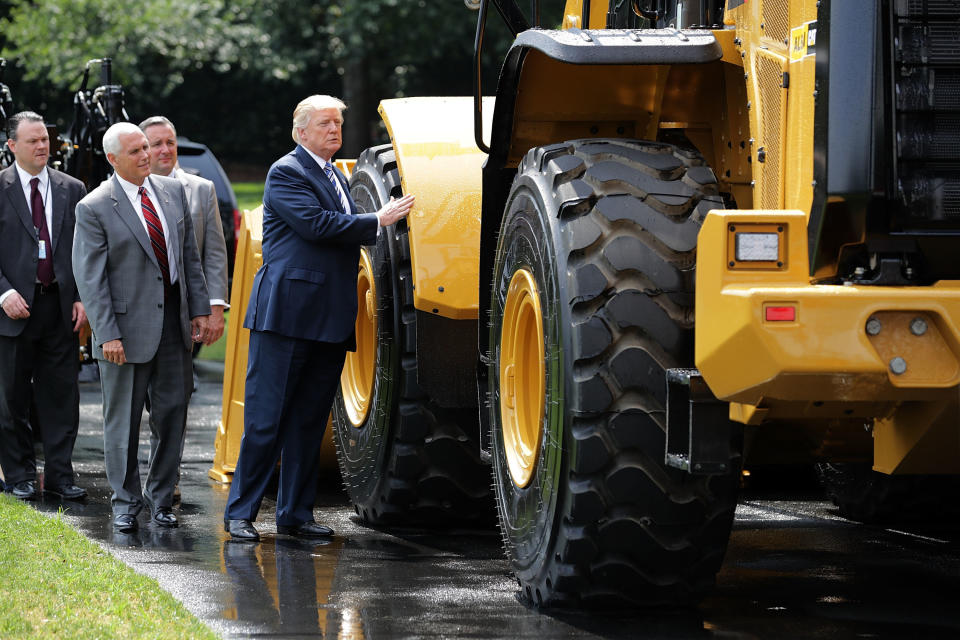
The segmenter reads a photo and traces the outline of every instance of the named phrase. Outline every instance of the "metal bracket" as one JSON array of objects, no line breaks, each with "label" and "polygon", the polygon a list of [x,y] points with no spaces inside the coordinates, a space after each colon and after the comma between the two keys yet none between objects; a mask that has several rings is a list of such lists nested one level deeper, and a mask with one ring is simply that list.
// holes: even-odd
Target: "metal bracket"
[{"label": "metal bracket", "polygon": [[729,404],[717,399],[707,386],[698,369],[668,369],[666,373],[667,387],[667,423],[665,465],[701,475],[726,474],[730,469],[730,460],[736,454],[733,450],[735,431],[743,427],[729,420]]}]

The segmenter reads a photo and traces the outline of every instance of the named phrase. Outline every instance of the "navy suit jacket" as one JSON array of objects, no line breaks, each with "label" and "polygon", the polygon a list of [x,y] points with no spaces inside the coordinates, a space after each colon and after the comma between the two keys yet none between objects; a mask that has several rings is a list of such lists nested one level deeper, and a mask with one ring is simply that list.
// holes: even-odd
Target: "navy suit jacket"
[{"label": "navy suit jacket", "polygon": [[345,212],[334,187],[316,161],[299,144],[296,149],[281,158],[271,166],[266,179],[263,208],[262,266],[255,276],[244,327],[252,330],[273,332],[287,337],[333,343],[347,342],[353,349],[354,329],[358,303],[356,290],[360,245],[375,243],[379,222],[375,213],[358,213],[343,175],[335,169],[336,175],[349,200],[350,210]]}]

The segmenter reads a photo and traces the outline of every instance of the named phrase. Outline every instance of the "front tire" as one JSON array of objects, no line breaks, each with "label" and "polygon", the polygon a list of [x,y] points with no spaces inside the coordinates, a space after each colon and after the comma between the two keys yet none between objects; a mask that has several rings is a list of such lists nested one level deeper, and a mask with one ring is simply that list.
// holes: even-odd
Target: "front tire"
[{"label": "front tire", "polygon": [[495,494],[508,556],[524,597],[535,605],[616,606],[627,603],[684,605],[696,601],[712,586],[725,551],[734,514],[740,459],[732,459],[726,476],[694,476],[665,466],[665,369],[693,365],[693,293],[696,235],[707,210],[723,207],[713,174],[699,155],[664,144],[617,140],[581,140],[532,149],[521,162],[508,199],[498,244],[492,285],[489,369],[491,429]]},{"label": "front tire", "polygon": [[[489,518],[491,510],[488,469],[480,462],[476,409],[452,410],[438,406],[417,385],[416,317],[406,222],[382,229],[375,246],[364,247],[358,274],[357,352],[349,353],[333,410],[334,434],[338,460],[348,495],[361,519],[368,523],[440,525]],[[393,147],[386,145],[363,151],[351,175],[351,195],[363,211],[375,211],[391,198],[403,195]]]}]

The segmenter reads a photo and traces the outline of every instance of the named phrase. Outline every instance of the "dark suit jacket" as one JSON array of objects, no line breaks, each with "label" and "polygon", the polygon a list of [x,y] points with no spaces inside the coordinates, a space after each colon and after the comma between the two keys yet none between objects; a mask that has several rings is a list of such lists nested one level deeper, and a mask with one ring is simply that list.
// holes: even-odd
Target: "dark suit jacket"
[{"label": "dark suit jacket", "polygon": [[[29,306],[33,305],[38,257],[38,245],[31,211],[26,201],[15,165],[0,171],[0,295],[12,288],[21,294]],[[83,183],[64,173],[48,168],[52,201],[52,221],[51,238],[54,272],[59,288],[61,312],[66,329],[72,331],[73,323],[71,319],[73,303],[80,300],[71,263],[75,221],[75,206],[86,193]],[[19,335],[27,324],[27,319],[13,320],[0,310],[0,335],[11,337]]]},{"label": "dark suit jacket", "polygon": [[[269,170],[265,186],[263,212],[263,267],[256,273],[244,326],[252,330],[273,332],[288,337],[333,343],[352,342],[357,309],[356,286],[360,245],[375,243],[379,223],[375,213],[358,213],[354,201],[350,199],[350,211],[345,213],[334,188],[318,163],[299,145],[295,150],[278,160]],[[336,174],[349,200],[349,190],[344,176],[338,170]]]}]

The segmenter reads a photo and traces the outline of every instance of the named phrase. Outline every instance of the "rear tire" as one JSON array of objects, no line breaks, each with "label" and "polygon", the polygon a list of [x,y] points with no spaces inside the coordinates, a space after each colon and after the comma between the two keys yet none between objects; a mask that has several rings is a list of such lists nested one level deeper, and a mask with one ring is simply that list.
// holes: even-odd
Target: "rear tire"
[{"label": "rear tire", "polygon": [[912,475],[892,476],[874,471],[870,464],[844,463],[817,463],[816,469],[819,480],[827,495],[838,508],[840,515],[848,519],[864,523],[898,523],[927,521],[938,522],[947,519],[955,521],[960,513],[956,503],[956,497],[960,487],[960,479],[956,476],[934,475]]},{"label": "rear tire", "polygon": [[[404,221],[380,231],[376,245],[364,248],[372,264],[371,287],[375,292],[376,332],[366,353],[358,349],[356,366],[372,368],[372,384],[357,403],[353,390],[346,391],[353,404],[348,413],[343,380],[333,407],[334,436],[340,468],[349,497],[362,520],[369,523],[446,524],[492,517],[488,471],[480,460],[476,409],[453,410],[440,407],[424,394],[417,383],[416,323],[407,228]],[[363,211],[375,211],[391,198],[403,195],[395,156],[390,144],[365,150],[358,160],[351,177],[351,195]],[[364,313],[364,301],[360,300],[360,313]]]},{"label": "rear tire", "polygon": [[[740,468],[739,457],[731,457],[730,473],[722,476],[695,476],[665,466],[665,368],[693,366],[693,297],[696,236],[707,210],[723,207],[713,174],[699,155],[664,144],[618,140],[581,140],[532,149],[521,162],[509,196],[499,236],[492,286],[489,370],[492,450],[499,519],[509,558],[525,598],[536,606],[686,605],[695,602],[712,586],[726,549],[734,513]],[[514,357],[517,329],[506,325],[519,299],[515,283],[532,278],[525,297],[538,296],[544,363],[538,370],[535,357]],[[537,414],[535,391],[546,389],[538,431],[529,416]],[[542,374],[542,385],[530,382]]]}]

